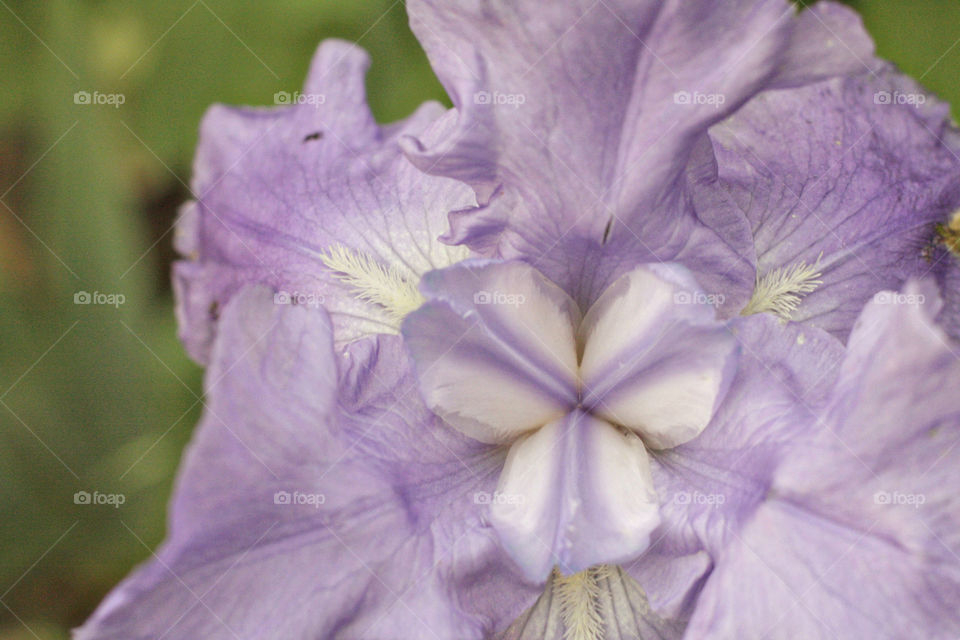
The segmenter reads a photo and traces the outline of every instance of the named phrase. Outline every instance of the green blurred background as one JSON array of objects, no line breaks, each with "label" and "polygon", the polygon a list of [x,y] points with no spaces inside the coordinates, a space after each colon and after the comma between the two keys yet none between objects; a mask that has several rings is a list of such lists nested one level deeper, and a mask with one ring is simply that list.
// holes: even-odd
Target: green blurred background
[{"label": "green blurred background", "polygon": [[[381,122],[402,118],[425,99],[446,99],[407,25],[403,2],[386,0],[174,0],[147,2],[143,0],[0,0],[0,399],[0,640],[64,638],[135,564],[145,559],[164,536],[165,509],[179,457],[200,414],[201,370],[188,360],[177,340],[169,280],[172,228],[178,205],[186,199],[198,122],[210,103],[272,104],[274,92],[298,90],[315,46],[327,36],[360,42],[374,58],[367,84],[374,113]],[[960,3],[955,0],[863,0],[851,3],[860,10],[883,55],[955,105],[960,105]],[[74,104],[76,91],[123,94],[122,106]],[[77,491],[124,495],[121,506],[74,504]],[[74,304],[77,292],[123,295],[122,306]]]}]

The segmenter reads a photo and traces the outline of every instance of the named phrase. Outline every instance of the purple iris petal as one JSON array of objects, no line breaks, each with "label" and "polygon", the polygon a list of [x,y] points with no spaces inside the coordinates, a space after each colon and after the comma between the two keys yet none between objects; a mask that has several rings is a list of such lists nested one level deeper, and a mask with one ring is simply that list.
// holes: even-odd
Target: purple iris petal
[{"label": "purple iris petal", "polygon": [[77,634],[77,638],[299,638],[304,637],[479,638],[504,627],[534,601],[540,589],[522,582],[486,521],[483,495],[493,494],[504,454],[444,427],[418,400],[398,337],[356,343],[341,355],[333,350],[331,325],[324,310],[274,304],[271,291],[245,288],[225,306],[206,381],[210,404],[186,458],[172,507],[170,537],[156,557],[117,588]]},{"label": "purple iris petal", "polygon": [[804,435],[811,416],[823,408],[836,380],[843,355],[842,344],[824,331],[792,325],[784,326],[770,316],[754,316],[738,321],[734,327],[741,353],[737,373],[713,420],[698,438],[674,448],[653,453],[651,462],[654,484],[660,494],[662,526],[654,536],[653,545],[637,561],[623,566],[645,588],[653,608],[663,615],[688,616],[712,564],[707,559],[723,551],[769,490],[774,472],[789,444]]},{"label": "purple iris petal", "polygon": [[[782,0],[748,0],[719,4],[707,1],[563,3],[546,8],[538,2],[450,4],[422,0],[410,3],[411,23],[458,108],[458,124],[435,145],[406,143],[412,159],[425,171],[464,180],[475,188],[484,209],[452,216],[450,239],[502,257],[526,259],[587,307],[613,279],[639,263],[676,260],[694,271],[711,293],[723,288],[731,304],[748,299],[754,276],[743,257],[751,248],[741,214],[698,198],[695,183],[711,179],[708,157],[704,170],[688,175],[688,165],[709,126],[731,113],[762,88],[800,85],[859,67],[857,58],[870,53],[870,44],[847,10],[833,7],[797,18],[791,4]],[[828,47],[835,27],[849,38],[848,48]],[[804,54],[817,45],[824,52],[813,65]]]},{"label": "purple iris petal", "polygon": [[837,2],[822,0],[807,6],[796,15],[789,45],[768,88],[787,88],[798,87],[838,76],[854,75],[879,69],[883,65],[874,56],[874,45],[859,16],[854,10]]},{"label": "purple iris petal", "polygon": [[807,436],[785,450],[767,496],[721,555],[700,599],[687,634],[777,638],[818,637],[947,638],[960,632],[956,606],[960,593],[960,565],[955,554],[960,545],[955,489],[960,477],[955,453],[960,440],[960,415],[955,392],[960,380],[960,363],[946,334],[930,320],[938,306],[934,287],[909,283],[902,293],[886,292],[865,308],[851,334],[848,352],[829,403],[817,420],[799,424]]},{"label": "purple iris petal", "polygon": [[[958,266],[945,249],[933,246],[936,222],[945,223],[960,204],[960,159],[948,143],[956,136],[948,130],[948,107],[925,93],[917,84],[885,68],[878,74],[864,73],[803,88],[760,94],[730,119],[713,127],[710,133],[719,166],[719,192],[726,192],[749,219],[755,239],[758,277],[801,263],[817,266],[819,284],[789,317],[810,326],[820,327],[845,340],[863,305],[878,291],[889,288],[898,289],[909,276],[932,273],[942,280]],[[897,102],[911,97],[912,103]]]},{"label": "purple iris petal", "polygon": [[424,176],[403,157],[396,140],[407,135],[428,135],[431,126],[439,126],[445,109],[435,103],[425,104],[405,122],[380,128],[365,103],[364,76],[369,60],[365,52],[346,42],[328,41],[319,47],[302,92],[286,95],[291,105],[274,109],[213,107],[203,120],[194,171],[193,190],[200,200],[186,205],[177,231],[177,248],[189,260],[177,264],[175,275],[182,337],[194,357],[205,363],[219,310],[242,284],[252,282],[267,284],[297,303],[329,308],[338,345],[365,334],[397,331],[382,310],[365,303],[324,264],[323,257],[335,244],[363,254],[375,264],[395,269],[415,285],[422,272],[447,265],[465,254],[439,244],[436,239],[447,227],[447,211],[475,204],[470,189],[452,180]]}]

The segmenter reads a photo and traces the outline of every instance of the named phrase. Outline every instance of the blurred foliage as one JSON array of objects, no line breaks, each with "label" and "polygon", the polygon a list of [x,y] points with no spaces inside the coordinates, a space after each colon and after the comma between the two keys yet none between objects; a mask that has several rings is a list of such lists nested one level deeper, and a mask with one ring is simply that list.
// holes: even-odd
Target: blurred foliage
[{"label": "blurred foliage", "polygon": [[[200,370],[188,361],[178,342],[169,286],[171,231],[178,205],[189,197],[190,168],[199,120],[210,103],[271,104],[275,92],[299,90],[316,43],[331,36],[361,42],[376,60],[369,75],[372,109],[384,121],[402,118],[426,98],[445,98],[408,28],[402,3],[282,0],[266,3],[233,0],[5,2],[0,9],[0,59],[5,72],[0,94],[0,390],[0,566],[0,638],[63,638],[136,563],[144,560],[163,537],[165,508],[179,456],[200,413]],[[76,491],[124,494],[123,506],[74,504]],[[124,94],[122,106],[74,104],[76,91]],[[119,306],[73,304],[77,292],[122,294],[126,301]]]},{"label": "blurred foliage", "polygon": [[[0,639],[63,638],[133,566],[146,558],[163,537],[165,508],[179,456],[200,413],[201,371],[187,359],[177,340],[168,277],[172,254],[170,230],[179,204],[189,197],[190,168],[199,120],[210,103],[271,104],[274,92],[298,90],[317,42],[330,36],[356,41],[369,50],[374,60],[368,80],[373,111],[381,122],[402,118],[427,98],[446,100],[407,24],[400,1],[278,0],[268,3],[245,0],[92,0],[2,1],[0,16],[0,242],[0,511]],[[879,42],[879,51],[947,99],[959,105],[960,4],[953,0],[861,0],[854,3]],[[122,106],[74,104],[75,91],[124,94]],[[123,506],[74,504],[76,491],[124,494]],[[73,296],[82,291],[124,295],[123,305],[75,305]]]},{"label": "blurred foliage", "polygon": [[867,29],[875,40],[879,56],[895,62],[903,72],[918,80],[928,89],[951,104],[954,121],[960,118],[960,3],[955,0],[845,0],[847,4],[859,12]]}]

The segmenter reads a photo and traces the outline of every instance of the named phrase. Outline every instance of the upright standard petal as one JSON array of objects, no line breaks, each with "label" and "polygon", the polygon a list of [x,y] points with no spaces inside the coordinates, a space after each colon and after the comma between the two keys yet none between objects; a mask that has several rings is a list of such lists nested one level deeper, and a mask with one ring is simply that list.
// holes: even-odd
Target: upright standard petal
[{"label": "upright standard petal", "polygon": [[[418,0],[410,5],[411,24],[461,114],[457,128],[439,148],[417,154],[421,158],[443,155],[441,172],[469,181],[485,201],[501,181],[527,190],[526,195],[540,207],[543,218],[565,230],[580,216],[600,234],[608,216],[601,214],[614,186],[664,190],[682,169],[688,149],[682,139],[732,110],[775,68],[789,37],[791,6],[782,0],[747,0],[719,6],[709,2],[642,1],[576,2],[546,6],[537,2],[488,3],[477,0],[451,5],[429,0]],[[691,102],[686,110],[676,108],[675,93],[684,89],[709,94],[722,90],[726,98],[722,104]],[[643,213],[633,204],[617,214],[625,218]]]},{"label": "upright standard petal", "polygon": [[833,77],[854,75],[878,70],[883,64],[874,56],[874,44],[858,13],[851,8],[830,0],[820,0],[807,6],[797,14],[789,45],[775,75],[766,88],[777,89],[795,87],[813,83]]},{"label": "upright standard petal", "polygon": [[172,507],[169,539],[152,560],[121,584],[77,633],[77,639],[220,638],[252,637],[268,639],[347,637],[440,638],[482,638],[504,628],[535,600],[540,590],[524,584],[487,521],[484,495],[493,494],[504,454],[465,438],[436,420],[420,402],[398,337],[357,342],[340,355],[333,350],[331,324],[323,310],[271,305],[271,291],[246,288],[225,306],[207,380],[208,406],[181,473]]},{"label": "upright standard petal", "polygon": [[792,638],[800,637],[951,638],[960,633],[960,615],[955,604],[960,600],[960,506],[955,489],[960,481],[960,412],[955,397],[960,381],[960,364],[947,335],[930,320],[936,309],[924,309],[921,297],[934,304],[932,290],[908,284],[899,303],[880,300],[867,305],[850,337],[849,350],[831,401],[818,423],[808,425],[810,436],[787,450],[765,500],[720,557],[697,606],[688,632],[696,636]]},{"label": "upright standard petal", "polygon": [[829,331],[845,341],[861,308],[878,290],[899,289],[908,277],[932,274],[942,283],[960,269],[957,262],[937,240],[936,223],[945,223],[960,204],[960,163],[946,105],[936,101],[912,81],[887,68],[876,74],[865,73],[801,88],[762,93],[732,117],[710,129],[719,167],[718,191],[727,194],[746,215],[752,227],[757,257],[757,286],[746,312],[766,311]]},{"label": "upright standard petal", "polygon": [[192,187],[196,201],[185,206],[177,230],[177,248],[187,259],[176,266],[174,276],[182,336],[194,358],[206,362],[219,310],[243,283],[262,283],[277,289],[279,302],[327,307],[331,312],[338,346],[369,333],[396,333],[401,307],[417,306],[418,298],[404,305],[403,294],[416,297],[416,281],[425,271],[448,265],[469,255],[465,249],[445,246],[436,240],[447,228],[447,212],[476,203],[470,189],[454,180],[425,176],[403,157],[396,140],[407,135],[426,135],[440,123],[444,110],[439,104],[426,104],[406,121],[381,129],[374,121],[365,101],[364,75],[369,62],[366,52],[346,42],[326,41],[319,47],[302,92],[276,94],[282,107],[271,109],[213,107],[202,121]]},{"label": "upright standard petal", "polygon": [[[453,214],[449,239],[503,258],[525,258],[561,286],[585,308],[621,273],[642,262],[680,261],[704,278],[704,286],[723,286],[732,303],[750,283],[741,257],[751,247],[743,242],[742,217],[719,206],[704,210],[694,187],[705,176],[687,173],[689,162],[709,126],[725,117],[765,86],[792,86],[850,70],[870,49],[869,38],[849,36],[845,54],[830,44],[832,26],[846,34],[853,29],[839,10],[810,12],[798,19],[791,4],[782,0],[739,0],[722,4],[696,0],[543,3],[463,2],[454,5],[420,0],[410,3],[411,23],[458,108],[459,120],[434,144],[406,140],[411,158],[426,171],[463,180],[475,187],[482,208]],[[811,63],[803,53],[812,45],[824,54]]]}]

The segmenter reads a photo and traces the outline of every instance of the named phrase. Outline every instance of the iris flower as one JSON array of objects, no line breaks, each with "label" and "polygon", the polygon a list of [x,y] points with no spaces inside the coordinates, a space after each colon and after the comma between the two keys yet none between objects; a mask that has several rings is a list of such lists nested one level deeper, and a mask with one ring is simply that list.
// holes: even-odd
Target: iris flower
[{"label": "iris flower", "polygon": [[170,510],[169,538],[153,557],[114,590],[75,636],[79,639],[190,638],[948,638],[960,635],[960,504],[955,495],[960,467],[958,266],[950,238],[960,200],[960,143],[944,106],[876,57],[855,13],[829,2],[798,12],[785,0],[529,2],[410,0],[411,23],[455,105],[426,104],[404,121],[380,127],[367,110],[363,86],[367,56],[351,44],[330,40],[320,46],[298,104],[272,109],[212,108],[204,120],[194,171],[194,200],[182,210],[175,281],[182,338],[192,356],[206,366],[206,411],[183,462]]}]

